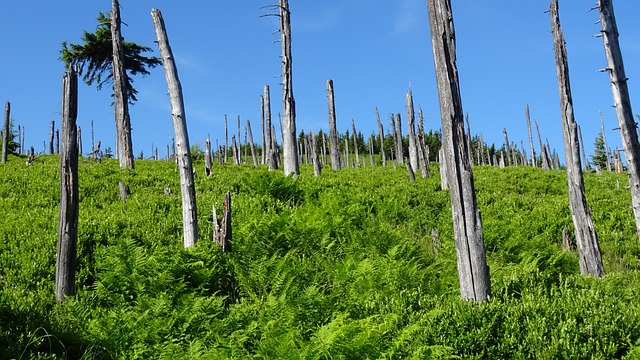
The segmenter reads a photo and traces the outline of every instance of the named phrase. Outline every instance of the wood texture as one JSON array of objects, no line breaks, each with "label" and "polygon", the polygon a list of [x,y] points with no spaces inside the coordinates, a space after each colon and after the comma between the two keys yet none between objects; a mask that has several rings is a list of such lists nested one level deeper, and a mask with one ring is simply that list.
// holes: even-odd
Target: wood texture
[{"label": "wood texture", "polygon": [[176,145],[176,155],[180,176],[182,200],[183,229],[184,235],[184,247],[190,247],[196,243],[198,236],[196,197],[190,149],[182,89],[173,55],[166,32],[165,23],[159,10],[153,9],[151,13],[155,29],[159,51],[164,69],[171,105]]},{"label": "wood texture", "polygon": [[339,141],[339,136],[337,131],[335,107],[333,80],[330,79],[326,81],[326,86],[328,106],[329,135],[330,160],[331,162],[332,170],[340,170],[342,166]]},{"label": "wood texture", "polygon": [[282,140],[284,176],[292,175],[296,176],[300,174],[297,147],[296,118],[296,108],[293,93],[292,70],[291,37],[291,31],[290,14],[288,0],[280,0],[280,24],[282,51],[282,76],[283,98],[283,138]]},{"label": "wood texture", "polygon": [[8,151],[10,120],[10,111],[11,109],[10,102],[6,102],[5,105],[4,118],[2,134],[2,163],[6,163],[8,158]]}]

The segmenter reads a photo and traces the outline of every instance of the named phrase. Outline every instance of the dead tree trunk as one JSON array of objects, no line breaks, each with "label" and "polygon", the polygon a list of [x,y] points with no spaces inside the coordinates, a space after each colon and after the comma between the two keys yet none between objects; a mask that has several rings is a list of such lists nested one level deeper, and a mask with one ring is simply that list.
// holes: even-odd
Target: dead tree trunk
[{"label": "dead tree trunk", "polygon": [[6,102],[5,105],[4,117],[4,121],[2,135],[2,163],[6,163],[8,158],[8,151],[10,120],[10,102]]},{"label": "dead tree trunk", "polygon": [[410,163],[410,161],[406,163],[405,163],[409,180],[411,183],[415,182],[415,173]]},{"label": "dead tree trunk", "polygon": [[534,147],[533,142],[532,130],[530,116],[529,105],[527,104],[525,109],[525,113],[529,139],[530,147],[531,165],[532,167],[536,167],[536,159]]},{"label": "dead tree trunk", "polygon": [[586,171],[590,170],[590,166],[588,161],[587,159],[582,133],[581,128],[578,124],[577,131],[578,129],[579,141],[580,149],[582,157],[582,158],[583,165]]},{"label": "dead tree trunk", "polygon": [[352,118],[352,123],[353,141],[355,157],[355,167],[360,167],[359,150],[358,151],[357,135],[354,121]]},{"label": "dead tree trunk", "polygon": [[396,155],[396,160],[398,164],[404,164],[404,159],[403,142],[402,131],[401,120],[401,116],[398,112],[396,115],[396,122],[395,120],[396,125],[395,127],[396,131],[395,135],[397,139],[396,146],[397,144]]},{"label": "dead tree trunk", "polygon": [[439,163],[439,171],[441,183],[441,189],[444,190],[448,190],[449,188],[447,178],[447,170],[446,157],[444,151],[444,147],[441,147],[439,151],[438,157]]},{"label": "dead tree trunk", "polygon": [[578,129],[574,116],[573,106],[565,41],[559,20],[557,0],[552,0],[550,8],[558,83],[564,143],[566,167],[568,182],[570,206],[574,225],[576,242],[578,246],[581,274],[599,277],[604,276],[604,271],[597,238],[589,207],[584,192],[584,182],[580,158],[580,153]]},{"label": "dead tree trunk", "polygon": [[448,180],[450,189],[459,278],[462,298],[477,301],[486,301],[491,292],[489,269],[486,262],[482,224],[476,201],[473,177],[464,136],[463,114],[456,61],[455,36],[450,0],[427,0],[429,16],[441,115]]},{"label": "dead tree trunk", "polygon": [[229,191],[225,195],[223,202],[223,212],[222,219],[218,220],[215,205],[212,207],[214,227],[211,238],[212,240],[220,245],[225,253],[231,252],[232,229],[231,222],[231,195]]},{"label": "dead tree trunk", "polygon": [[116,124],[116,133],[120,165],[121,168],[134,169],[134,158],[132,142],[130,117],[128,105],[127,75],[125,71],[123,43],[121,32],[121,23],[119,3],[118,0],[112,0],[111,23],[111,30],[113,57],[112,62]]},{"label": "dead tree trunk", "polygon": [[266,141],[265,115],[264,96],[261,95],[260,98],[261,125],[261,159],[260,163],[264,165],[267,164],[267,159],[266,150],[267,146]]},{"label": "dead tree trunk", "polygon": [[212,175],[212,164],[211,145],[210,136],[208,136],[205,142],[205,175],[208,177]]},{"label": "dead tree trunk", "polygon": [[599,111],[600,116],[601,128],[602,137],[604,144],[605,149],[606,161],[607,171],[611,173],[611,163],[610,158],[611,160],[611,154],[610,154],[608,145],[606,140],[605,129],[604,121],[602,113],[602,110]]},{"label": "dead tree trunk", "polygon": [[78,90],[77,83],[77,75],[75,70],[72,66],[67,72],[63,79],[63,90],[62,123],[63,139],[62,152],[60,158],[60,201],[57,254],[56,261],[56,279],[55,288],[56,300],[62,302],[66,297],[75,294],[75,276],[77,253],[78,225],[78,209],[79,205],[78,192],[78,154],[76,126]]},{"label": "dead tree trunk", "polygon": [[275,137],[275,132],[272,125],[271,118],[270,91],[269,85],[264,85],[264,105],[265,129],[266,153],[267,161],[269,166],[269,170],[273,171],[278,169],[278,162],[276,158]]},{"label": "dead tree trunk", "polygon": [[317,176],[316,177],[321,175],[322,167],[318,154],[318,150],[317,137],[313,132],[310,133],[311,141],[311,159],[313,164],[314,172],[314,176]]},{"label": "dead tree trunk", "polygon": [[410,87],[406,96],[406,103],[407,117],[408,129],[409,151],[409,160],[411,167],[414,172],[418,169],[418,150],[416,133],[415,124],[415,115],[412,92]]},{"label": "dead tree trunk", "polygon": [[77,135],[78,137],[77,139],[79,156],[83,157],[82,156],[83,152],[82,139],[82,134],[81,129],[82,128],[78,127]]},{"label": "dead tree trunk", "polygon": [[632,203],[632,208],[635,220],[637,233],[640,238],[640,145],[631,105],[622,54],[618,39],[619,35],[612,0],[599,0],[598,5],[602,27],[602,34],[608,66],[607,70],[610,78],[614,103],[618,119],[627,166]]},{"label": "dead tree trunk", "polygon": [[505,149],[506,153],[505,157],[507,161],[506,165],[508,166],[511,165],[516,165],[511,163],[511,151],[508,136],[506,129],[507,128],[503,128],[503,133],[505,141]]},{"label": "dead tree trunk", "polygon": [[60,146],[59,131],[60,130],[56,129],[55,134],[55,154],[59,154],[60,152]]},{"label": "dead tree trunk", "polygon": [[466,127],[466,134],[465,139],[467,143],[468,155],[469,160],[471,166],[474,166],[473,157],[473,152],[470,125],[469,117],[468,112],[465,117]]},{"label": "dead tree trunk", "polygon": [[384,142],[384,131],[383,126],[381,122],[379,112],[377,107],[376,106],[375,110],[378,127],[380,140],[380,148],[382,164],[384,166],[386,166],[386,156]]},{"label": "dead tree trunk", "polygon": [[184,247],[190,247],[196,243],[198,236],[198,231],[196,197],[191,156],[187,128],[181,84],[179,80],[177,70],[167,36],[164,22],[161,12],[156,9],[152,9],[152,16],[155,28],[159,50],[161,56],[166,78],[171,104],[176,144],[176,153],[180,175],[181,183],[182,205],[184,240]]},{"label": "dead tree trunk", "polygon": [[542,169],[546,171],[551,169],[550,156],[547,151],[545,146],[542,141],[540,132],[539,127],[537,121],[534,121],[539,141],[541,151],[541,155]]},{"label": "dead tree trunk", "polygon": [[259,163],[255,147],[253,140],[253,138],[250,121],[248,119],[247,121],[247,125],[248,141],[250,148],[251,153],[254,167],[257,167]]},{"label": "dead tree trunk", "polygon": [[339,139],[336,122],[334,91],[333,81],[330,78],[326,83],[328,102],[329,134],[330,156],[332,166],[332,170],[340,170],[342,166],[341,159],[340,150]]},{"label": "dead tree trunk", "polygon": [[427,178],[430,177],[429,156],[429,151],[428,147],[425,143],[424,128],[424,120],[423,113],[421,108],[419,108],[418,115],[418,140],[417,138],[418,146],[418,152],[419,156],[421,173],[423,178]]},{"label": "dead tree trunk", "polygon": [[290,14],[288,0],[280,0],[280,24],[282,51],[282,73],[283,95],[283,113],[284,121],[282,142],[284,159],[284,176],[292,175],[296,176],[299,175],[299,162],[297,150],[296,123],[296,113],[295,102],[293,94],[292,71],[291,36]]},{"label": "dead tree trunk", "polygon": [[50,129],[49,148],[49,154],[55,154],[54,146],[55,130],[55,122],[56,121],[52,120],[50,125]]}]

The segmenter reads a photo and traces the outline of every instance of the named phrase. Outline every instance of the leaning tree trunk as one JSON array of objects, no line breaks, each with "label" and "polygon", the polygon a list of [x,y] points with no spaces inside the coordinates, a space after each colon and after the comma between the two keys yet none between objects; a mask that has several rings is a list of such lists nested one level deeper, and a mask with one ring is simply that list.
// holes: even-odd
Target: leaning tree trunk
[{"label": "leaning tree trunk", "polygon": [[277,149],[275,145],[275,132],[273,129],[271,118],[270,91],[269,85],[265,85],[263,99],[264,97],[264,108],[263,108],[265,120],[265,129],[267,160],[269,166],[269,170],[273,171],[278,169]]},{"label": "leaning tree trunk", "polygon": [[287,176],[292,174],[295,176],[299,175],[299,162],[297,150],[296,123],[296,113],[295,102],[293,94],[292,71],[291,36],[290,14],[288,0],[280,0],[280,23],[282,50],[282,69],[283,103],[283,114],[284,120],[282,146],[284,159],[283,158],[284,175]]},{"label": "leaning tree trunk", "polygon": [[396,141],[396,160],[397,164],[404,164],[404,157],[403,140],[402,133],[401,116],[398,112],[396,115],[395,127],[396,133],[395,131]]},{"label": "leaning tree trunk", "polygon": [[384,166],[386,166],[386,158],[384,142],[384,131],[383,126],[381,122],[379,112],[377,106],[376,106],[375,110],[378,127],[380,140],[380,148],[382,164]]},{"label": "leaning tree trunk", "polygon": [[130,117],[128,105],[127,82],[127,76],[125,71],[123,43],[121,32],[121,25],[120,10],[118,0],[112,0],[111,23],[111,29],[113,57],[112,62],[114,90],[114,97],[116,124],[116,133],[120,165],[121,168],[134,169],[134,158],[132,142]]},{"label": "leaning tree trunk", "polygon": [[339,138],[337,130],[335,110],[334,90],[333,81],[330,79],[326,81],[326,85],[328,102],[329,133],[330,153],[330,157],[333,170],[340,170],[342,165],[341,162]]},{"label": "leaning tree trunk", "polygon": [[607,171],[611,173],[611,160],[610,162],[611,155],[609,151],[609,149],[606,138],[604,121],[602,113],[602,109],[599,112],[600,117],[601,127],[602,138],[604,143],[606,160]]},{"label": "leaning tree trunk", "polygon": [[407,117],[408,129],[409,151],[409,161],[414,172],[418,169],[418,150],[416,133],[415,124],[415,114],[413,101],[413,97],[411,88],[410,87],[406,95],[406,103]]},{"label": "leaning tree trunk", "polygon": [[60,157],[60,201],[57,254],[56,261],[56,279],[55,288],[56,300],[62,302],[66,297],[75,294],[75,277],[77,253],[78,225],[78,154],[76,125],[77,113],[77,75],[75,70],[72,66],[67,72],[63,80],[62,132],[63,136],[62,151]]},{"label": "leaning tree trunk", "polygon": [[247,125],[248,141],[250,148],[251,153],[254,167],[257,167],[259,163],[256,152],[255,147],[253,140],[253,138],[250,121],[248,119],[247,121]]},{"label": "leaning tree trunk", "polygon": [[436,75],[443,132],[443,142],[448,183],[450,189],[460,288],[462,298],[478,301],[486,301],[491,292],[489,269],[486,262],[482,224],[476,201],[473,176],[468,156],[467,145],[464,134],[463,115],[456,61],[455,37],[450,0],[427,0]]},{"label": "leaning tree trunk", "polygon": [[530,147],[531,165],[532,167],[536,167],[536,160],[534,147],[533,142],[532,129],[531,125],[530,116],[529,105],[527,104],[525,109],[525,113],[528,132],[529,141]]},{"label": "leaning tree trunk", "polygon": [[6,163],[8,158],[8,151],[10,120],[10,102],[6,102],[5,104],[4,121],[2,135],[2,163]]},{"label": "leaning tree trunk", "polygon": [[353,141],[355,157],[355,167],[360,167],[360,163],[358,147],[356,131],[354,120],[353,118],[352,121],[352,125]]},{"label": "leaning tree trunk", "polygon": [[622,139],[624,152],[626,157],[633,211],[638,235],[640,238],[640,146],[630,100],[622,55],[618,39],[618,31],[613,7],[612,0],[600,0],[598,5],[602,27],[602,34],[608,66],[607,70],[610,76],[613,97]]},{"label": "leaning tree trunk", "polygon": [[173,55],[166,32],[165,24],[160,10],[152,9],[152,16],[155,28],[159,50],[161,56],[171,102],[172,114],[176,143],[176,154],[180,175],[181,183],[182,205],[184,240],[184,247],[190,247],[196,243],[198,236],[196,197],[192,165],[182,91]]},{"label": "leaning tree trunk", "polygon": [[551,164],[548,152],[545,146],[542,141],[540,132],[539,127],[537,121],[534,121],[541,150],[541,154],[542,168],[544,170],[550,170],[551,168]]},{"label": "leaning tree trunk", "polygon": [[511,164],[511,151],[508,136],[506,129],[507,128],[503,128],[503,133],[505,141],[505,148],[506,154],[505,156],[507,160],[507,166],[511,165],[515,165],[516,164]]},{"label": "leaning tree trunk", "polygon": [[565,41],[559,20],[557,0],[552,0],[550,8],[555,55],[561,111],[566,167],[570,205],[575,231],[575,236],[578,247],[580,268],[583,275],[602,277],[604,273],[597,237],[588,204],[585,196],[584,182],[581,163],[578,129],[574,116]]}]

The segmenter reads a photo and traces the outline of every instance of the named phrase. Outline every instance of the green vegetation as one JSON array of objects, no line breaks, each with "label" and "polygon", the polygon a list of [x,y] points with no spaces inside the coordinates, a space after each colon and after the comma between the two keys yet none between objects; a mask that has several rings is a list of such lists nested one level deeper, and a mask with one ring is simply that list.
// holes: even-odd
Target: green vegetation
[{"label": "green vegetation", "polygon": [[[431,178],[409,183],[405,168],[393,166],[329,171],[315,179],[310,165],[303,165],[298,179],[250,166],[215,165],[211,179],[202,176],[203,163],[195,165],[201,240],[192,248],[183,250],[178,173],[173,162],[137,161],[135,171],[121,171],[116,160],[105,159],[99,164],[85,160],[80,164],[80,209],[77,296],[60,305],[53,299],[59,191],[58,156],[44,155],[27,168],[22,159],[13,156],[0,169],[0,353],[1,359],[368,359],[410,359],[443,358],[486,359],[527,358],[547,359],[640,358],[640,247],[633,222],[626,176],[608,173],[586,175],[587,194],[600,240],[607,275],[602,279],[580,277],[576,253],[561,250],[562,228],[572,228],[564,173],[523,167],[474,169],[494,296],[487,304],[460,301],[448,193],[440,190],[436,164]],[[214,203],[218,208],[226,191],[233,193],[233,253],[224,254],[208,239],[212,223],[209,213]],[[132,188],[126,203],[119,199],[117,183],[123,179]],[[173,189],[173,195],[164,195],[165,185]],[[433,229],[439,232],[438,241],[432,238]]]}]

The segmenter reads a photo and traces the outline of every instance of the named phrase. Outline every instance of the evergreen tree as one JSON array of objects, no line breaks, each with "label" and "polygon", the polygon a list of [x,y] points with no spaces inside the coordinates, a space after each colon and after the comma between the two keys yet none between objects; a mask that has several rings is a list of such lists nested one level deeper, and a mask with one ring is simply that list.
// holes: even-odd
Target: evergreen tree
[{"label": "evergreen tree", "polygon": [[600,132],[596,138],[594,144],[595,146],[594,153],[591,157],[592,162],[601,170],[607,169],[607,154],[604,141],[602,132]]}]

